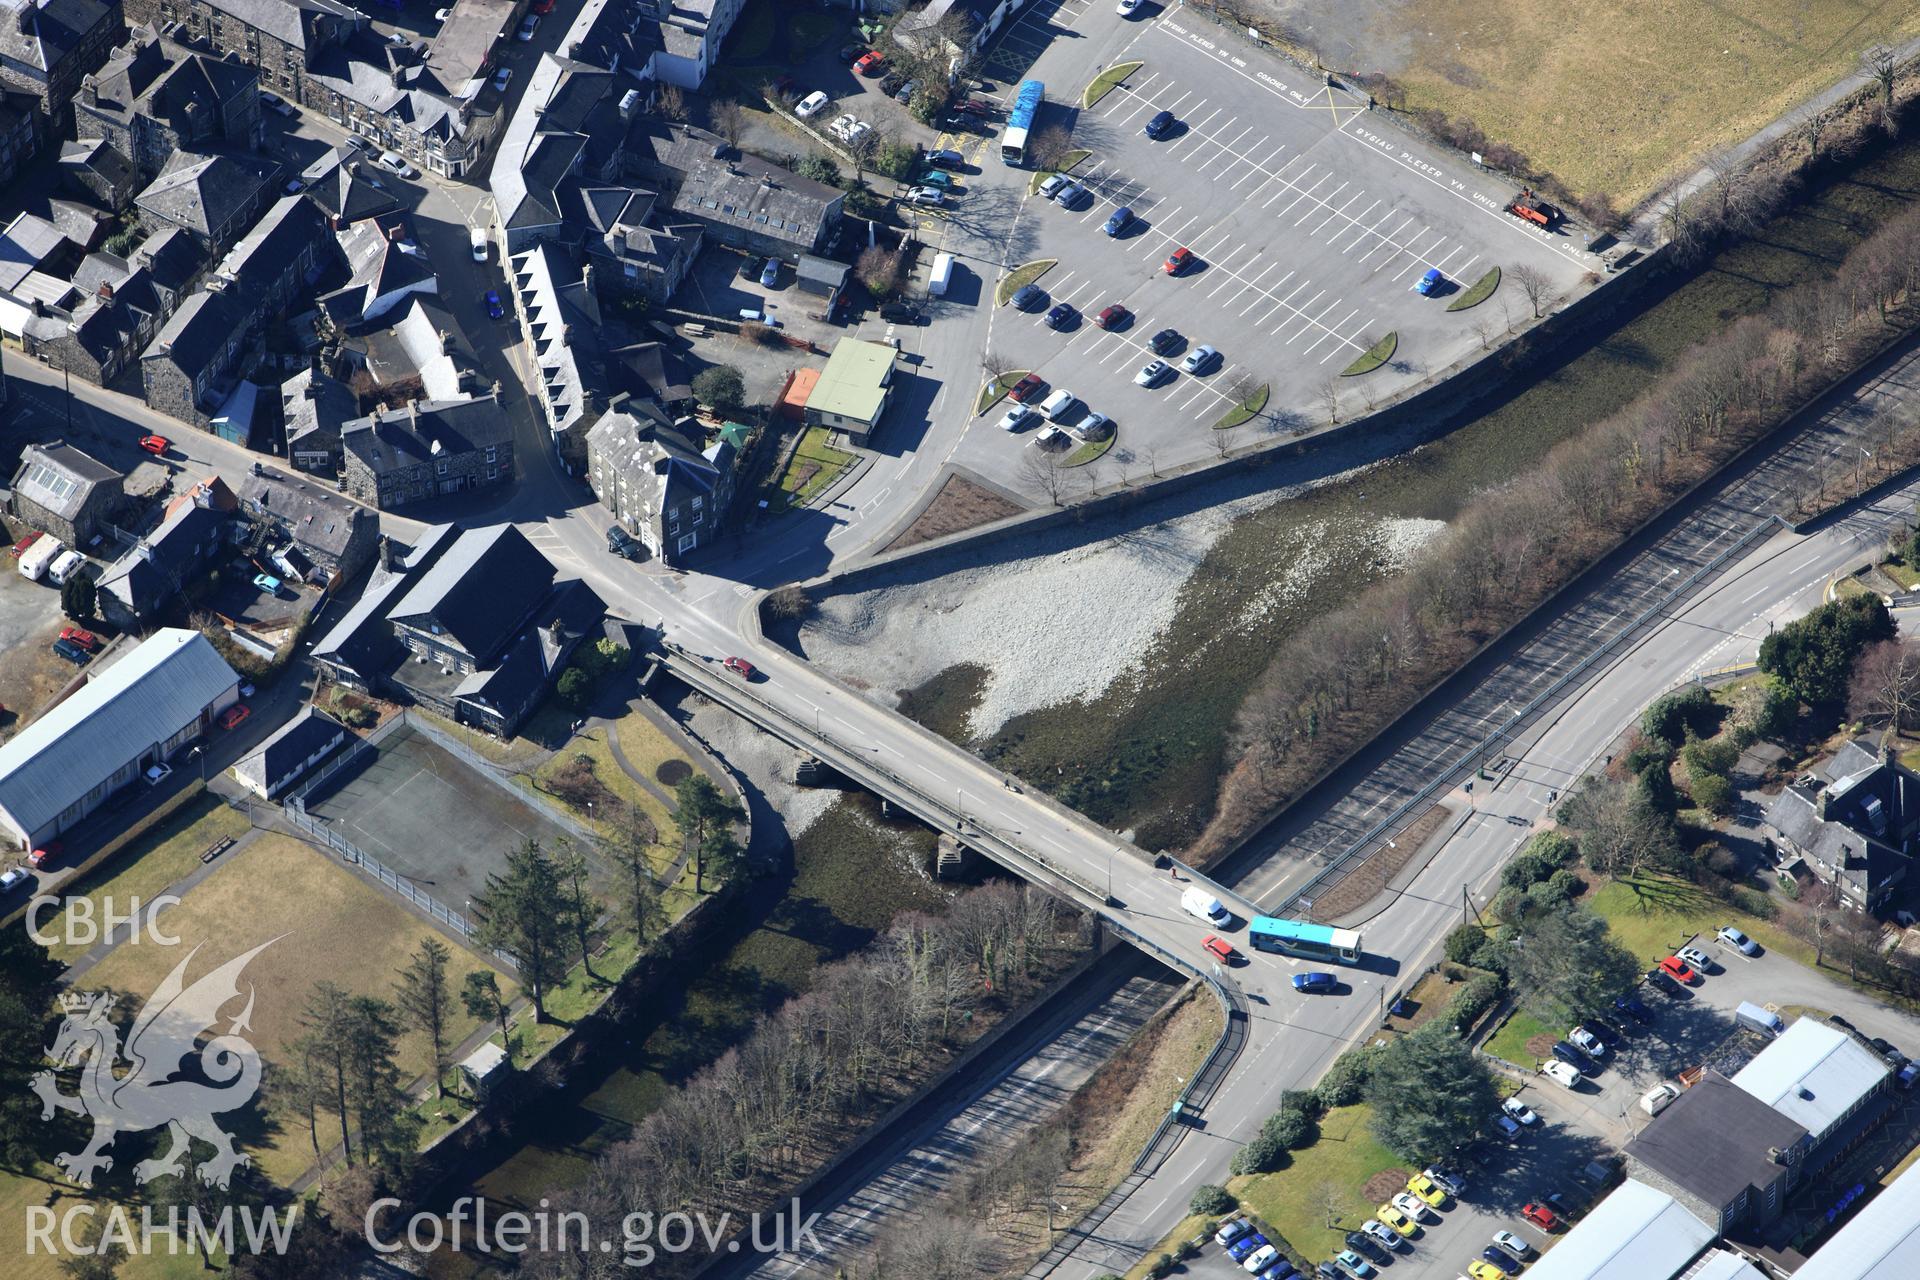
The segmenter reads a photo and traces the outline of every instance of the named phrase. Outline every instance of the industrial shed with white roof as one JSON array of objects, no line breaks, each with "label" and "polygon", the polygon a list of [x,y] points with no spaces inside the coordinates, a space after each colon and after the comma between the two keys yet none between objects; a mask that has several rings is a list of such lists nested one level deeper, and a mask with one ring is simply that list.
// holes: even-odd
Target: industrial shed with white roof
[{"label": "industrial shed with white roof", "polygon": [[116,791],[208,730],[215,716],[238,699],[239,678],[198,631],[169,628],[155,634],[0,747],[0,828],[24,848],[42,845],[77,824]]},{"label": "industrial shed with white roof", "polygon": [[1684,1208],[1673,1197],[1631,1177],[1605,1198],[1529,1271],[1530,1280],[1673,1280],[1714,1240],[1716,1231]]},{"label": "industrial shed with white roof", "polygon": [[1886,1187],[1812,1255],[1809,1261],[1796,1272],[1793,1280],[1909,1280],[1920,1271],[1920,1165],[1915,1165]]},{"label": "industrial shed with white roof", "polygon": [[1732,1084],[1806,1128],[1816,1149],[1871,1098],[1885,1088],[1890,1075],[1889,1065],[1870,1049],[1840,1029],[1811,1018],[1801,1017],[1732,1078]]}]

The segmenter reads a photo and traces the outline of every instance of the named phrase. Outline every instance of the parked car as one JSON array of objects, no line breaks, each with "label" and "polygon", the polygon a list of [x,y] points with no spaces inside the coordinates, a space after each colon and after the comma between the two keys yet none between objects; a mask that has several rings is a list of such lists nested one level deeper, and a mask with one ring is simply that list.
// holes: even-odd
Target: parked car
[{"label": "parked car", "polygon": [[168,778],[172,771],[170,766],[163,762],[149,767],[145,772],[146,781],[153,786],[157,786]]},{"label": "parked car", "polygon": [[360,135],[350,133],[346,138],[346,145],[350,148],[365,153],[374,153],[377,149],[372,141]]},{"label": "parked car", "polygon": [[933,187],[945,192],[951,192],[954,187],[954,181],[951,175],[944,171],[937,168],[930,168],[923,171],[917,180],[920,185]]},{"label": "parked car", "polygon": [[1503,1113],[1496,1113],[1491,1118],[1490,1123],[1495,1132],[1505,1140],[1512,1141],[1518,1138],[1522,1132],[1520,1124]]},{"label": "parked car", "polygon": [[1400,1238],[1396,1232],[1377,1220],[1369,1219],[1362,1226],[1361,1230],[1365,1234],[1390,1255],[1400,1248]]},{"label": "parked car", "polygon": [[1378,1244],[1361,1231],[1348,1231],[1343,1238],[1348,1248],[1370,1257],[1385,1258],[1386,1254]]},{"label": "parked car", "polygon": [[894,92],[893,96],[895,101],[903,105],[910,103],[914,95],[919,89],[919,82],[911,79],[906,81]]},{"label": "parked car", "polygon": [[1058,192],[1068,185],[1068,180],[1062,175],[1054,174],[1044,179],[1037,190],[1037,194],[1042,198],[1051,200]]},{"label": "parked car", "polygon": [[1067,328],[1077,320],[1077,311],[1069,303],[1060,303],[1051,308],[1047,314],[1046,321],[1049,327],[1059,330]]},{"label": "parked car", "polygon": [[1464,1194],[1467,1186],[1466,1178],[1455,1171],[1438,1166],[1429,1166],[1423,1170],[1421,1176],[1427,1179],[1450,1195],[1458,1197]]},{"label": "parked car", "polygon": [[263,106],[287,118],[294,118],[298,116],[298,109],[276,94],[270,91],[261,91],[260,100]]},{"label": "parked car", "polygon": [[402,177],[411,179],[417,177],[419,172],[397,153],[389,150],[381,152],[377,161],[381,166]]},{"label": "parked car", "polygon": [[1038,412],[1029,405],[1016,405],[996,423],[998,428],[1009,433],[1017,432],[1038,418]]},{"label": "parked car", "polygon": [[10,546],[10,553],[15,559],[19,558],[41,538],[43,532],[39,530],[31,530]]},{"label": "parked car", "polygon": [[1157,385],[1173,374],[1172,368],[1163,361],[1156,359],[1145,364],[1136,374],[1134,380],[1136,385],[1150,388]]},{"label": "parked car", "polygon": [[959,151],[948,149],[935,149],[927,152],[924,158],[926,163],[943,168],[958,168],[963,166],[964,158]]},{"label": "parked car", "polygon": [[1606,1046],[1597,1036],[1583,1026],[1575,1026],[1568,1031],[1566,1040],[1596,1061],[1606,1056]]},{"label": "parked car", "polygon": [[1658,967],[1675,980],[1684,984],[1691,984],[1697,980],[1697,976],[1684,959],[1676,954],[1661,960]]},{"label": "parked car", "polygon": [[60,631],[59,638],[75,645],[90,654],[98,652],[100,645],[98,637],[89,631],[78,627],[68,626]]},{"label": "parked car", "polygon": [[1429,1174],[1421,1173],[1409,1178],[1407,1185],[1408,1191],[1430,1206],[1437,1209],[1444,1204],[1448,1193]]},{"label": "parked car", "polygon": [[92,655],[87,651],[69,641],[62,639],[55,639],[51,645],[52,651],[59,656],[76,665],[84,665],[90,661]]},{"label": "parked car", "polygon": [[277,577],[264,573],[260,573],[255,575],[252,581],[256,588],[266,594],[278,597],[282,584]]},{"label": "parked car", "polygon": [[1116,237],[1122,234],[1131,226],[1133,219],[1133,213],[1130,207],[1122,207],[1117,209],[1109,216],[1104,225],[1104,233],[1110,237]]},{"label": "parked car", "polygon": [[1131,313],[1123,304],[1109,304],[1098,313],[1095,323],[1103,330],[1114,330],[1124,327],[1131,318]]},{"label": "parked car", "polygon": [[1038,395],[1047,384],[1038,374],[1029,374],[1019,380],[1008,393],[1009,397],[1017,403],[1024,403]]},{"label": "parked car", "polygon": [[1883,1038],[1875,1037],[1868,1042],[1871,1047],[1895,1068],[1899,1067],[1905,1064],[1907,1060],[1906,1056],[1888,1041]]},{"label": "parked car", "polygon": [[164,455],[171,447],[170,440],[165,437],[155,434],[142,435],[138,442],[139,448],[156,456]]},{"label": "parked car", "polygon": [[1045,302],[1046,292],[1036,284],[1027,284],[1016,291],[1011,300],[1018,310],[1033,310]]},{"label": "parked car", "polygon": [[1337,976],[1331,972],[1317,971],[1292,974],[1290,983],[1297,992],[1310,993],[1325,993],[1333,991],[1338,984]]},{"label": "parked car", "polygon": [[530,42],[534,37],[540,23],[540,18],[538,14],[529,13],[522,19],[516,31],[516,39],[521,42]]},{"label": "parked car", "polygon": [[245,721],[250,715],[250,708],[244,704],[235,704],[222,713],[220,722],[223,729],[232,730]]},{"label": "parked car", "polygon": [[28,854],[28,861],[31,866],[37,868],[47,866],[61,855],[64,849],[63,842],[57,838],[47,842],[44,846],[35,848]]},{"label": "parked car", "polygon": [[852,65],[852,70],[858,75],[869,77],[877,77],[883,73],[885,62],[884,56],[877,51],[870,50],[860,55]]},{"label": "parked car", "polygon": [[907,83],[907,77],[897,72],[890,72],[881,79],[881,91],[889,96],[893,96],[897,90]]},{"label": "parked car", "polygon": [[1237,1239],[1253,1230],[1251,1223],[1244,1219],[1233,1219],[1221,1225],[1215,1232],[1215,1241],[1220,1247],[1224,1248]]},{"label": "parked car", "polygon": [[1685,964],[1703,975],[1712,971],[1714,963],[1711,957],[1703,950],[1696,946],[1688,946],[1680,949],[1676,954]]},{"label": "parked car", "polygon": [[1498,1280],[1519,1270],[1519,1263],[1497,1250],[1489,1246],[1483,1249],[1481,1257],[1468,1264],[1468,1275],[1475,1280]]},{"label": "parked car", "polygon": [[484,228],[476,227],[470,229],[470,250],[474,261],[485,263],[488,259],[488,243],[487,234]]},{"label": "parked car", "polygon": [[1176,329],[1166,328],[1155,333],[1149,342],[1149,349],[1156,355],[1165,355],[1177,349],[1183,340],[1182,336]]},{"label": "parked car", "polygon": [[1525,1204],[1521,1211],[1522,1217],[1544,1230],[1553,1231],[1559,1226],[1559,1220],[1552,1210],[1538,1201]]},{"label": "parked car", "polygon": [[1163,137],[1172,129],[1176,122],[1174,114],[1169,110],[1159,110],[1144,126],[1143,131],[1148,138],[1157,140]]},{"label": "parked car", "polygon": [[1416,1223],[1422,1222],[1437,1221],[1438,1216],[1429,1205],[1407,1192],[1402,1191],[1391,1197],[1390,1204]]},{"label": "parked car", "polygon": [[1392,1204],[1383,1204],[1376,1211],[1376,1217],[1403,1238],[1412,1236],[1418,1228],[1416,1222],[1405,1213]]},{"label": "parked car", "polygon": [[1069,180],[1052,197],[1053,201],[1060,207],[1070,209],[1076,207],[1088,194],[1087,189]]},{"label": "parked car", "polygon": [[1218,357],[1217,351],[1209,345],[1202,344],[1191,351],[1185,358],[1182,365],[1183,370],[1190,374],[1198,374],[1212,367]]},{"label": "parked car", "polygon": [[1340,1270],[1357,1280],[1371,1280],[1377,1273],[1374,1267],[1353,1251],[1344,1251],[1336,1255],[1334,1261]]},{"label": "parked car", "polygon": [[0,895],[4,895],[31,883],[34,878],[26,868],[14,867],[0,873]]},{"label": "parked car", "polygon": [[484,303],[488,314],[491,319],[498,320],[505,316],[504,307],[500,296],[497,290],[489,289],[484,296]]},{"label": "parked car", "polygon": [[1138,12],[1145,0],[1117,0],[1116,9],[1121,16],[1129,17]]},{"label": "parked car", "polygon": [[756,676],[756,670],[748,661],[736,656],[728,656],[722,663],[724,669],[738,676],[745,681],[752,682]]},{"label": "parked car", "polygon": [[617,524],[609,526],[607,533],[608,548],[611,553],[626,559],[638,559],[644,550],[643,545],[635,539],[623,528]]},{"label": "parked car", "polygon": [[1541,1071],[1547,1077],[1568,1090],[1576,1090],[1584,1078],[1580,1070],[1563,1061],[1551,1061],[1543,1064]]},{"label": "parked car", "polygon": [[1578,1027],[1593,1036],[1610,1049],[1614,1048],[1625,1042],[1626,1037],[1620,1029],[1600,1018],[1589,1018],[1581,1021]]},{"label": "parked car", "polygon": [[1241,1261],[1241,1267],[1251,1275],[1260,1275],[1272,1264],[1279,1259],[1279,1251],[1268,1242]]},{"label": "parked car", "polygon": [[921,186],[912,189],[908,192],[906,198],[909,203],[917,206],[936,207],[945,204],[945,194],[936,188]]},{"label": "parked car", "polygon": [[1652,1011],[1634,995],[1625,995],[1614,999],[1614,1009],[1643,1026],[1650,1024],[1653,1018]]},{"label": "parked car", "polygon": [[1657,967],[1647,972],[1646,981],[1648,986],[1669,999],[1679,999],[1684,993],[1684,988],[1662,967]]},{"label": "parked car", "polygon": [[772,287],[777,283],[779,275],[780,261],[777,257],[769,257],[759,275],[759,284],[763,287]]},{"label": "parked car", "polygon": [[1679,1095],[1679,1089],[1671,1083],[1662,1082],[1654,1086],[1641,1095],[1639,1104],[1644,1112],[1651,1116],[1656,1116]]},{"label": "parked car", "polygon": [[1550,1051],[1555,1058],[1586,1074],[1592,1075],[1598,1074],[1599,1068],[1597,1063],[1580,1049],[1564,1040],[1554,1042]]},{"label": "parked car", "polygon": [[838,60],[851,65],[868,51],[867,46],[857,43],[851,43],[841,47],[838,53]]},{"label": "parked car", "polygon": [[1089,412],[1079,423],[1068,428],[1084,440],[1095,441],[1105,439],[1112,431],[1112,420],[1108,415],[1097,412]]},{"label": "parked car", "polygon": [[513,76],[513,69],[503,67],[496,72],[492,81],[492,87],[496,93],[504,94],[508,87]]},{"label": "parked car", "polygon": [[1539,1117],[1533,1110],[1520,1101],[1519,1097],[1510,1097],[1503,1100],[1501,1106],[1505,1115],[1524,1126],[1533,1126],[1539,1124]]},{"label": "parked car", "polygon": [[1497,1231],[1492,1238],[1492,1244],[1517,1259],[1525,1260],[1533,1253],[1532,1246],[1524,1239],[1509,1231]]},{"label": "parked car", "polygon": [[814,91],[801,100],[795,107],[796,115],[803,119],[812,117],[827,106],[831,100],[827,94],[822,91]]},{"label": "parked car", "polygon": [[1238,1238],[1226,1247],[1226,1253],[1237,1263],[1250,1256],[1259,1249],[1267,1246],[1269,1242],[1265,1236],[1257,1231],[1253,1231]]},{"label": "parked car", "polygon": [[1178,275],[1184,272],[1195,260],[1194,256],[1188,247],[1181,246],[1175,249],[1165,262],[1163,267],[1168,275]]},{"label": "parked car", "polygon": [[1744,955],[1751,957],[1759,955],[1760,949],[1753,940],[1736,927],[1730,925],[1719,927],[1716,936],[1720,941],[1738,950]]},{"label": "parked car", "polygon": [[1424,296],[1430,296],[1445,283],[1442,273],[1437,269],[1429,269],[1423,275],[1415,287],[1417,292]]}]

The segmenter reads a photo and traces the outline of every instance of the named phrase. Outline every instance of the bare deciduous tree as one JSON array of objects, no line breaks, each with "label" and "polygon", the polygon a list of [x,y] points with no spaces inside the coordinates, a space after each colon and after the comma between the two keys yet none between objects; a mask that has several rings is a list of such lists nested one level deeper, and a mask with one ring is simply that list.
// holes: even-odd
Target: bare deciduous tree
[{"label": "bare deciduous tree", "polygon": [[981,363],[984,370],[990,377],[996,380],[1001,379],[1015,367],[1003,351],[989,347],[982,356]]},{"label": "bare deciduous tree", "polygon": [[1551,282],[1543,272],[1529,264],[1520,264],[1510,269],[1506,274],[1506,278],[1513,280],[1520,288],[1531,306],[1534,318],[1541,317],[1543,303],[1550,294]]},{"label": "bare deciduous tree", "polygon": [[1892,117],[1895,85],[1898,67],[1898,54],[1894,45],[1886,41],[1878,41],[1862,53],[1862,61],[1881,89],[1884,122],[1890,133],[1895,126]]},{"label": "bare deciduous tree", "polygon": [[684,122],[689,118],[684,94],[676,85],[662,83],[655,91],[654,109],[662,118],[673,121]]},{"label": "bare deciduous tree", "polygon": [[885,298],[899,289],[903,265],[902,254],[879,245],[874,245],[863,250],[856,261],[855,276],[875,298]]},{"label": "bare deciduous tree", "polygon": [[1030,445],[1023,451],[1019,471],[1020,477],[1047,497],[1051,505],[1059,506],[1065,482],[1063,471],[1053,454],[1034,445]]},{"label": "bare deciduous tree", "polygon": [[1327,416],[1330,425],[1337,425],[1339,418],[1339,383],[1336,377],[1328,376],[1317,389],[1318,399]]},{"label": "bare deciduous tree", "polygon": [[1895,639],[1876,643],[1863,650],[1856,661],[1848,696],[1849,715],[1855,719],[1883,722],[1896,731],[1904,731],[1915,724],[1917,706],[1920,702],[1920,641]]},{"label": "bare deciduous tree", "polygon": [[738,101],[730,99],[719,99],[713,103],[710,109],[710,126],[715,133],[727,142],[729,146],[737,148],[746,128],[747,119],[745,110]]},{"label": "bare deciduous tree", "polygon": [[1054,170],[1072,147],[1071,136],[1065,127],[1056,124],[1043,129],[1029,141],[1028,153],[1035,168],[1043,170]]},{"label": "bare deciduous tree", "polygon": [[1816,104],[1807,102],[1789,115],[1796,132],[1806,146],[1806,155],[1802,162],[1803,167],[1810,166],[1818,161],[1826,127],[1829,122],[1828,113]]}]

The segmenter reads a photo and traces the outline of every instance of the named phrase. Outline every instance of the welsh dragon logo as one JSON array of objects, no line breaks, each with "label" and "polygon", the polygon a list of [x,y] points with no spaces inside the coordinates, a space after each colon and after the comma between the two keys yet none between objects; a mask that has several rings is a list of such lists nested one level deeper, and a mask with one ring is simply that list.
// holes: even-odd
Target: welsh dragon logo
[{"label": "welsh dragon logo", "polygon": [[[83,1152],[57,1154],[55,1163],[77,1186],[92,1187],[94,1173],[112,1168],[112,1158],[102,1153],[120,1133],[168,1127],[173,1144],[164,1155],[137,1163],[133,1173],[140,1184],[166,1174],[180,1175],[193,1137],[215,1148],[216,1157],[199,1165],[198,1176],[209,1186],[227,1187],[234,1169],[249,1162],[214,1120],[214,1115],[244,1106],[257,1092],[262,1067],[258,1051],[239,1033],[249,1030],[255,993],[249,984],[244,1008],[223,1033],[198,1044],[201,1034],[214,1026],[224,1005],[241,995],[238,979],[245,965],[276,938],[242,954],[187,985],[185,972],[200,948],[196,945],[145,1001],[123,1046],[109,1016],[114,1000],[105,993],[62,997],[67,1013],[47,1055],[61,1070],[84,1064],[76,1096],[60,1094],[54,1070],[37,1072],[30,1085],[43,1101],[43,1121],[60,1109],[90,1116],[95,1128]],[[201,1075],[213,1083],[171,1078],[196,1051]],[[123,1075],[115,1072],[122,1057],[129,1066]]]}]

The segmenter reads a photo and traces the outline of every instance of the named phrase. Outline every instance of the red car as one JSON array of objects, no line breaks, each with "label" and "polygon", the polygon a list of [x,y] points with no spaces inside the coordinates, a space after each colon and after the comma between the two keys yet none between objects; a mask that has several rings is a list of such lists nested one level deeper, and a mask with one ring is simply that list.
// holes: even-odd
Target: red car
[{"label": "red car", "polygon": [[1690,984],[1695,981],[1696,976],[1693,970],[1677,956],[1670,956],[1660,961],[1659,968],[1673,978],[1681,983]]},{"label": "red car", "polygon": [[1029,374],[1018,382],[1008,393],[1011,399],[1018,403],[1025,403],[1038,394],[1047,385],[1044,379],[1034,374]]},{"label": "red car", "polygon": [[880,75],[884,67],[884,57],[879,51],[869,51],[855,61],[852,68],[856,74],[871,77]]},{"label": "red car", "polygon": [[1239,954],[1234,947],[1212,934],[1207,934],[1202,941],[1203,948],[1224,964],[1230,965],[1238,962]]},{"label": "red car", "polygon": [[962,102],[957,106],[956,110],[979,116],[986,116],[991,114],[995,108],[992,100],[974,97]]},{"label": "red car", "polygon": [[153,434],[142,436],[138,443],[139,448],[157,456],[166,454],[170,447],[170,442],[167,438]]},{"label": "red car", "polygon": [[44,866],[63,852],[63,842],[56,839],[48,842],[45,846],[33,849],[28,858],[30,865],[37,868]]},{"label": "red car", "polygon": [[97,652],[100,645],[98,638],[93,633],[77,627],[64,627],[60,633],[60,638],[69,642],[90,653]]},{"label": "red car", "polygon": [[1559,1220],[1552,1210],[1543,1204],[1536,1202],[1529,1202],[1522,1209],[1522,1215],[1525,1219],[1544,1230],[1552,1231],[1558,1228]]},{"label": "red car", "polygon": [[747,661],[736,656],[728,656],[723,663],[724,668],[749,682],[755,679],[756,673],[755,668]]},{"label": "red car", "polygon": [[1166,272],[1170,275],[1177,275],[1184,271],[1194,260],[1194,256],[1189,249],[1183,246],[1176,249],[1166,261],[1164,265]]},{"label": "red car", "polygon": [[42,535],[41,531],[35,530],[25,535],[11,547],[11,553],[13,557],[18,558],[24,554]]},{"label": "red car", "polygon": [[250,708],[243,704],[236,704],[226,710],[221,717],[221,724],[224,729],[231,730],[235,728],[250,716]]},{"label": "red car", "polygon": [[544,15],[552,12],[556,0],[533,0],[530,8],[533,13]]},{"label": "red car", "polygon": [[1126,307],[1120,304],[1112,304],[1103,309],[1096,318],[1096,323],[1102,330],[1111,330],[1119,328],[1131,319],[1131,314]]}]

